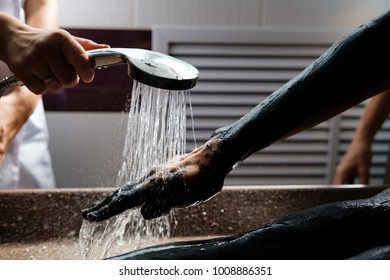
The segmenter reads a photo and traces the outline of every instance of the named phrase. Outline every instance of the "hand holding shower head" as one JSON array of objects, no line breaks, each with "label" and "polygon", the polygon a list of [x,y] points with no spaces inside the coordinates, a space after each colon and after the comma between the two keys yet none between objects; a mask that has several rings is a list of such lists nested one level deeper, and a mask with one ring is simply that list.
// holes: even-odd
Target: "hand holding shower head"
[{"label": "hand holding shower head", "polygon": [[[91,61],[92,66],[97,69],[120,64],[128,64],[128,74],[134,79],[149,86],[159,88],[171,90],[186,90],[195,86],[199,75],[198,69],[183,61],[168,55],[148,50],[128,48],[110,48],[108,49],[100,49],[87,51]],[[7,94],[7,91],[15,87],[25,85],[14,76],[11,76],[0,81],[0,97]]]}]

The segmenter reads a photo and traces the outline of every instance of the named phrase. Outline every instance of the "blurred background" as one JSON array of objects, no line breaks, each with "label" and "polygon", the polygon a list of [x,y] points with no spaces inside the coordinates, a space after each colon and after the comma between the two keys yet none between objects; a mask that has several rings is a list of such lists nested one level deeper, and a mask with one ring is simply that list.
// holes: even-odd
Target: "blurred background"
[{"label": "blurred background", "polygon": [[[386,11],[390,8],[390,0],[211,0],[58,0],[60,8],[60,26],[73,34],[88,37],[102,43],[108,43],[113,47],[140,47],[170,54],[189,62],[200,70],[199,84],[191,91],[196,140],[199,145],[206,141],[216,128],[233,122],[307,66],[320,55],[334,42],[353,29]],[[50,136],[50,148],[58,187],[114,187],[120,164],[127,123],[125,108],[127,94],[131,92],[131,80],[127,77],[125,68],[99,70],[94,82],[89,85],[80,85],[73,89],[47,94],[44,99]],[[299,184],[322,184],[331,183],[337,161],[344,152],[349,143],[364,105],[360,105],[325,123],[253,155],[232,172],[227,179],[226,185]],[[390,123],[386,122],[375,139],[371,183],[381,184],[386,171],[388,144],[390,140]],[[195,145],[189,117],[187,137],[187,150],[191,150]]]}]

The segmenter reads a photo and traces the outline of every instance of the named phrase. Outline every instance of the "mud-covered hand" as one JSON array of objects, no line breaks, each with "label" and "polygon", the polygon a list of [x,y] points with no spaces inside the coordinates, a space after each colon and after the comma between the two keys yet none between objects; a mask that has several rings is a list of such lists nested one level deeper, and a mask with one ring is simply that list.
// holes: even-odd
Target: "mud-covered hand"
[{"label": "mud-covered hand", "polygon": [[215,195],[222,189],[224,180],[230,168],[221,163],[221,158],[222,154],[218,151],[217,146],[213,141],[209,142],[187,154],[179,156],[164,164],[156,166],[147,176],[129,184],[124,185],[101,201],[82,211],[84,218],[91,221],[100,221],[111,217],[131,208],[141,207],[141,214],[146,219],[153,219],[168,213],[175,208],[184,207],[205,201]]}]

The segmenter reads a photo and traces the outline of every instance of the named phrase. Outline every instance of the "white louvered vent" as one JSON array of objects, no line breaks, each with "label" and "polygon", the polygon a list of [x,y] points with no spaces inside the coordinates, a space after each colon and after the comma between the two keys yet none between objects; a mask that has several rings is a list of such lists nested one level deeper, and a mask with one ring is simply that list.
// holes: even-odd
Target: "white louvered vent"
[{"label": "white louvered vent", "polygon": [[[215,30],[203,29],[156,28],[153,32],[153,49],[179,58],[199,68],[200,76],[197,86],[191,90],[191,99],[193,110],[195,134],[198,145],[204,143],[216,128],[232,123],[306,67],[324,52],[332,43],[340,38],[346,32],[311,32],[274,30],[220,29]],[[338,156],[344,152],[350,140],[358,119],[362,106],[357,106],[339,117],[326,122],[252,155],[230,173],[225,183],[227,185],[295,184],[322,184],[331,182]],[[386,131],[378,135],[379,139],[374,146],[373,182],[378,181],[383,175],[386,162],[387,142],[390,137],[390,123]],[[187,150],[193,150],[194,144],[191,123],[189,119],[187,138]]]}]

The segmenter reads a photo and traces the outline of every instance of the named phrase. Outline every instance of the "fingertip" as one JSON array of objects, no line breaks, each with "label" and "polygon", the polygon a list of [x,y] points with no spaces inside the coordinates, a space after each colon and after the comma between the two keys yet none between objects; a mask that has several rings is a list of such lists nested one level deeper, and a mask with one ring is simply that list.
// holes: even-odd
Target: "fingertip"
[{"label": "fingertip", "polygon": [[87,219],[91,221],[97,221],[98,219],[98,217],[94,214],[87,214]]},{"label": "fingertip", "polygon": [[83,209],[82,208],[81,213],[84,218],[87,218],[87,216],[89,212],[89,208],[87,209]]},{"label": "fingertip", "polygon": [[91,63],[89,56],[85,53],[82,54],[82,59],[80,59],[79,63],[75,63],[73,64],[78,75],[81,80],[85,83],[89,83],[93,81],[95,74],[95,72]]},{"label": "fingertip", "polygon": [[93,213],[88,213],[82,216],[84,217],[84,218],[89,221],[94,222],[100,221],[103,220],[101,217]]},{"label": "fingertip", "polygon": [[87,84],[92,82],[93,81],[95,76],[95,72],[93,70],[92,74],[88,75],[85,76],[81,78],[83,82]]},{"label": "fingertip", "polygon": [[79,37],[74,36],[74,37],[79,44],[85,49],[83,50],[89,50],[103,48],[110,48],[110,45],[106,44],[104,44],[98,43],[90,39]]},{"label": "fingertip", "polygon": [[111,48],[111,46],[107,44],[95,43],[97,42],[92,41],[92,45],[91,45],[94,49],[98,49]]}]

